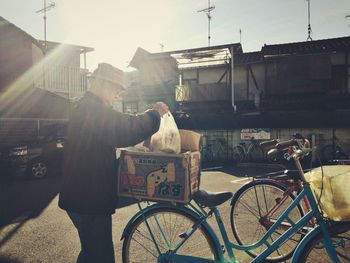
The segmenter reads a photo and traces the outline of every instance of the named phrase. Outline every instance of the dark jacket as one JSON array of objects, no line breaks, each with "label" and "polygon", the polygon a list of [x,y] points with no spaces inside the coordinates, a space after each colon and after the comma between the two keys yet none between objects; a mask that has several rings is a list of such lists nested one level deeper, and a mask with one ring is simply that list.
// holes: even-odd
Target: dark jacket
[{"label": "dark jacket", "polygon": [[67,141],[65,145],[63,168],[63,182],[59,198],[59,206],[67,211],[85,214],[111,214],[115,212],[117,196],[117,165],[116,160],[115,147],[124,147],[134,145],[148,138],[159,129],[160,117],[157,111],[151,110],[137,116],[120,113],[105,105],[102,102],[98,97],[88,91],[72,111],[68,128]]}]

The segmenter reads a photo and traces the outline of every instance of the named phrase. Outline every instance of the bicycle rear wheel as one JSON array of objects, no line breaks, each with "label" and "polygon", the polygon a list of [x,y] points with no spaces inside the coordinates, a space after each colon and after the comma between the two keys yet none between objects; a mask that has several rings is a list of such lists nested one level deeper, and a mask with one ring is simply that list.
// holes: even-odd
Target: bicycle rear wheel
[{"label": "bicycle rear wheel", "polygon": [[[231,227],[234,235],[238,243],[245,246],[252,245],[259,241],[276,220],[284,211],[295,198],[293,194],[287,191],[285,187],[271,180],[256,180],[244,185],[237,191],[232,200],[232,204],[230,216],[231,222]],[[267,258],[266,261],[275,262],[283,261],[291,257],[298,243],[303,236],[299,233],[293,236]],[[299,220],[304,214],[301,206],[299,205],[290,212],[289,217],[295,222]],[[288,229],[289,225],[286,221],[283,226],[277,229],[268,240],[270,244]],[[247,252],[250,256],[255,257],[265,250],[266,246],[264,245],[256,249]],[[283,202],[283,197],[286,192],[286,197]]]},{"label": "bicycle rear wheel", "polygon": [[[330,227],[329,230],[331,237],[333,245],[335,246],[337,255],[340,262],[350,262],[350,222],[343,222]],[[311,263],[314,262],[321,263],[332,262],[327,253],[323,241],[323,237],[321,232],[314,238],[308,244],[301,253],[298,262],[307,262]]]},{"label": "bicycle rear wheel", "polygon": [[[176,246],[184,237],[186,232],[190,230],[199,219],[181,210],[171,207],[151,209],[132,223],[129,234],[124,239],[122,251],[123,263],[143,262],[152,263],[158,260],[158,253],[144,219],[146,219],[162,254],[173,250]],[[189,238],[177,252],[178,255],[182,255],[193,256],[205,259],[219,259],[219,253],[218,249],[215,245],[215,241],[208,231],[204,227],[200,227]]]}]

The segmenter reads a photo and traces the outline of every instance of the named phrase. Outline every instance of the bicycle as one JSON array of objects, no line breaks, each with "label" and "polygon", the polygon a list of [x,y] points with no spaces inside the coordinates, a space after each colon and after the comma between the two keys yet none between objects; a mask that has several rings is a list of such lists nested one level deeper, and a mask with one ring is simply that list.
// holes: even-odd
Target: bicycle
[{"label": "bicycle", "polygon": [[[230,220],[233,233],[238,243],[242,245],[246,245],[251,244],[258,240],[261,235],[272,225],[277,214],[284,210],[283,207],[290,203],[295,197],[295,193],[301,192],[302,185],[295,173],[297,171],[286,170],[281,172],[276,172],[253,177],[252,181],[242,186],[235,194],[231,202]],[[241,216],[248,212],[253,218],[249,221],[250,228],[245,231],[241,231],[236,225],[240,225],[240,221],[247,221]],[[310,210],[310,205],[306,197],[304,200],[304,206],[298,206],[295,212],[298,217],[301,217],[305,212]],[[282,254],[275,258],[270,256],[267,261],[283,261],[291,257],[293,250],[291,249],[286,251],[286,254]],[[300,135],[298,136],[293,135],[294,139],[298,140],[294,147],[309,147],[310,143]],[[330,163],[341,165],[350,165],[350,160],[334,160]],[[258,229],[262,231],[252,239],[248,234]],[[269,146],[274,145],[276,140],[261,143]],[[310,227],[316,224],[315,220],[310,221]],[[254,257],[255,253],[247,252],[250,256]],[[258,209],[251,209],[252,206],[258,207]],[[294,248],[296,247],[297,243],[295,243]]]},{"label": "bicycle", "polygon": [[[259,240],[273,224],[277,218],[295,198],[295,193],[301,192],[302,185],[297,176],[297,171],[286,170],[283,172],[275,172],[260,177],[256,176],[252,181],[242,186],[234,195],[231,201],[230,221],[233,234],[235,238],[240,245],[248,245],[253,244]],[[280,249],[274,254],[271,255],[265,260],[271,262],[280,262],[289,259],[292,255],[296,246],[300,240],[308,231],[308,227],[305,227],[300,233],[292,239],[287,242],[285,246]],[[304,207],[299,203],[292,211],[292,218],[299,219],[305,215]],[[311,208],[307,198],[304,197],[304,206],[308,212]],[[255,257],[259,251],[247,251],[248,255]],[[243,223],[249,224],[250,227],[244,230],[239,227]],[[290,226],[281,224],[281,227],[283,231]],[[279,236],[280,232],[278,228],[273,236]],[[315,225],[314,219],[309,226]],[[251,216],[247,220],[247,214]],[[256,236],[251,234],[256,232]]]},{"label": "bicycle", "polygon": [[[259,240],[275,221],[275,220],[295,198],[295,193],[302,191],[302,184],[298,176],[298,171],[289,170],[286,170],[253,177],[252,181],[242,186],[234,195],[231,201],[230,221],[233,234],[235,238],[240,245],[248,245],[253,244]],[[307,233],[307,227],[300,234],[292,239],[274,254],[270,255],[266,260],[272,262],[284,261],[291,257],[298,241]],[[286,143],[279,140],[272,140],[260,143],[261,148],[272,149],[279,146],[278,153],[283,153],[288,156],[288,147],[282,145]],[[308,140],[304,138],[299,134],[294,134],[292,140],[285,142],[289,145],[293,145],[296,149],[310,148],[310,144]],[[298,205],[293,211],[293,218],[301,218],[305,213],[302,205]],[[243,231],[237,226],[248,222],[250,227]],[[304,206],[308,212],[311,206],[306,197],[304,200]],[[255,251],[246,251],[250,256],[255,257],[259,250]],[[268,155],[276,156],[276,151],[270,151]],[[279,229],[274,233],[274,237],[279,235]],[[314,225],[314,220],[309,225]],[[251,216],[246,219],[248,213]],[[287,228],[281,224],[281,228]]]},{"label": "bicycle", "polygon": [[216,161],[221,158],[226,157],[226,152],[225,147],[226,143],[225,139],[221,138],[217,138],[213,143],[207,143],[202,149],[202,157],[203,155],[202,161],[208,163],[215,161]]},{"label": "bicycle", "polygon": [[254,137],[251,137],[250,142],[248,145],[246,142],[242,142],[238,145],[234,146],[232,149],[232,158],[238,163],[245,160],[258,160],[263,159],[264,155],[264,153],[260,146],[259,142],[257,139],[256,141]]},{"label": "bicycle", "polygon": [[[294,251],[292,263],[305,262],[311,257],[313,252],[319,252],[324,249],[333,262],[340,262],[338,256],[350,258],[350,222],[336,222],[323,218],[318,208],[318,204],[313,194],[309,184],[305,179],[303,170],[300,163],[300,159],[311,151],[308,149],[298,149],[293,151],[289,158],[294,160],[299,172],[299,178],[303,184],[303,188],[293,201],[277,219],[260,240],[251,246],[244,246],[232,243],[229,239],[217,207],[232,198],[232,192],[208,193],[204,190],[196,192],[193,196],[193,202],[186,205],[166,204],[157,203],[148,205],[144,208],[138,203],[140,211],[129,221],[122,234],[123,244],[122,252],[123,262],[157,262],[161,263],[168,262],[238,262],[235,257],[233,249],[246,251],[255,249],[261,246],[267,247],[263,252],[255,257],[252,262],[262,262],[292,236],[300,232],[303,227],[308,227],[308,223],[312,218],[316,218],[317,224],[314,228],[310,229]],[[295,223],[290,216],[291,211],[296,208],[305,196],[310,202],[311,210]],[[218,226],[224,244],[222,247],[217,235],[207,221],[213,214]],[[271,235],[282,225],[289,227],[275,240],[270,241]],[[225,260],[224,254],[228,256],[229,261]],[[327,258],[324,256],[316,260],[323,259]]]},{"label": "bicycle", "polygon": [[328,144],[321,148],[321,157],[323,161],[328,162],[331,160],[345,160],[349,159],[349,155],[346,153],[345,152],[340,145],[337,138],[335,136],[332,144]]}]

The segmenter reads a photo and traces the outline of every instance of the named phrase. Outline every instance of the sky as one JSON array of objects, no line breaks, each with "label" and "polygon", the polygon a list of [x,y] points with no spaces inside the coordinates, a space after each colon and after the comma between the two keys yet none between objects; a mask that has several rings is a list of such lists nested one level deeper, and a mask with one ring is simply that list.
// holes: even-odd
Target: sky
[{"label": "sky", "polygon": [[[163,47],[163,51],[170,51],[208,46],[208,21],[206,13],[197,11],[208,7],[208,0],[72,0],[54,0],[56,6],[47,12],[47,40],[63,43],[91,47],[96,50],[87,54],[87,67],[92,71],[96,68],[98,63],[106,62],[126,71],[133,70],[128,65],[138,47],[145,49],[150,52],[161,52]],[[308,13],[308,2],[304,0],[211,0],[211,5],[216,7],[211,13],[211,46],[242,42],[243,52],[259,51],[264,44],[274,44],[306,41],[307,37]],[[350,13],[350,0],[310,0],[311,24],[313,40],[350,36],[350,17],[346,18]],[[44,5],[44,0],[0,0],[0,15],[37,39],[44,39],[44,25],[43,14],[35,11],[42,9]],[[47,5],[53,1],[47,0]],[[242,33],[240,38],[240,28]]]}]

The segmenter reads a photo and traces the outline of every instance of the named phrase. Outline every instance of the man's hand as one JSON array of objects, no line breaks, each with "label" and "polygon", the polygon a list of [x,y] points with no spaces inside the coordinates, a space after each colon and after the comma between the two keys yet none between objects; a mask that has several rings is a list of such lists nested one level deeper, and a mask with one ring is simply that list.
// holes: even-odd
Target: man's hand
[{"label": "man's hand", "polygon": [[169,109],[167,105],[165,103],[161,102],[156,102],[153,107],[153,109],[157,111],[161,117],[165,114],[168,113]]}]

